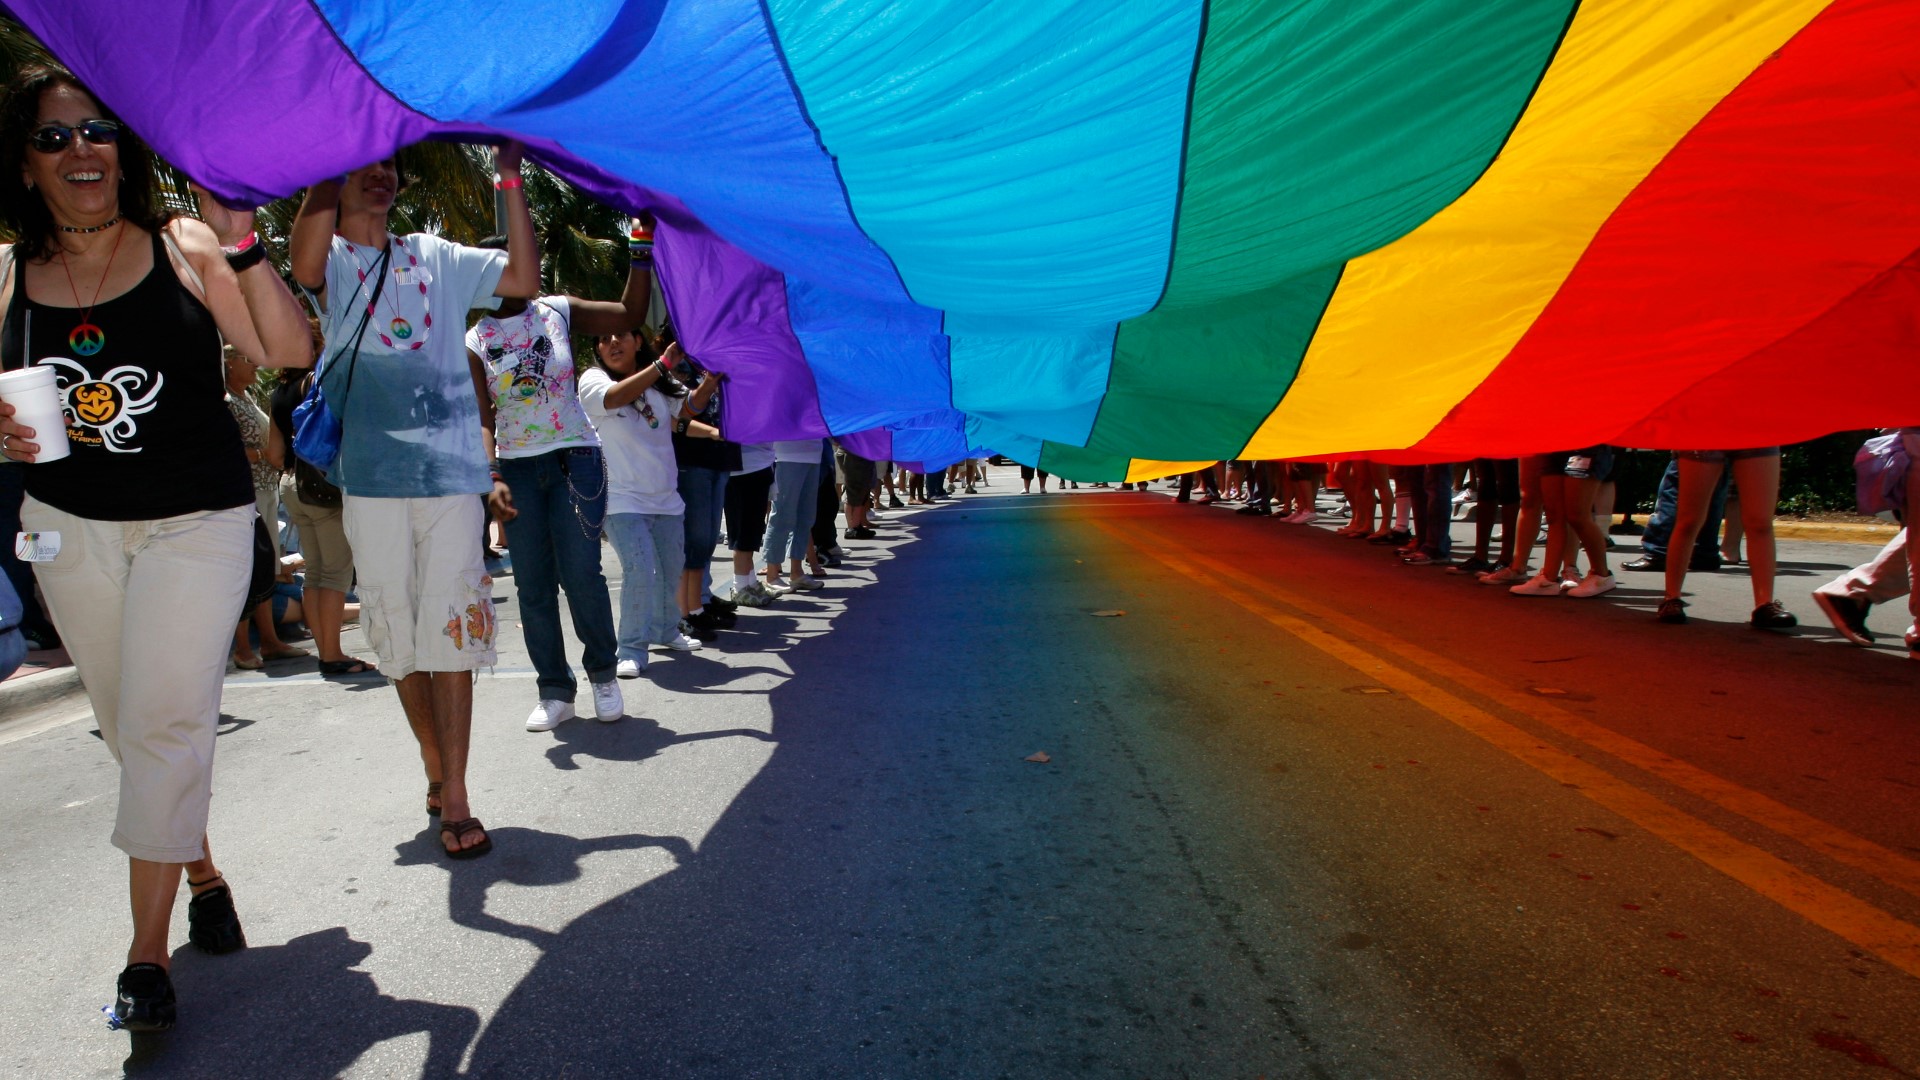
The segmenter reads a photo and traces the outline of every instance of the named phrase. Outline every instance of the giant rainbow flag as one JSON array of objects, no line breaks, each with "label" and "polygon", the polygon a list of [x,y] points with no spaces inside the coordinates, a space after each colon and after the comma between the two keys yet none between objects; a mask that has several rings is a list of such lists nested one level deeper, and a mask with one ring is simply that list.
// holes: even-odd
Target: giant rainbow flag
[{"label": "giant rainbow flag", "polygon": [[1411,462],[1613,443],[1655,447],[1762,446],[1849,428],[1920,422],[1920,2],[1892,0],[268,0],[5,0],[6,5],[168,158],[223,196],[263,201],[423,139],[524,139],[541,162],[610,204],[660,215],[659,260],[670,309],[690,352],[735,377],[729,435],[745,440],[838,433],[874,456],[937,463],[986,446],[1078,479],[1146,478],[1197,460],[1366,454]]}]

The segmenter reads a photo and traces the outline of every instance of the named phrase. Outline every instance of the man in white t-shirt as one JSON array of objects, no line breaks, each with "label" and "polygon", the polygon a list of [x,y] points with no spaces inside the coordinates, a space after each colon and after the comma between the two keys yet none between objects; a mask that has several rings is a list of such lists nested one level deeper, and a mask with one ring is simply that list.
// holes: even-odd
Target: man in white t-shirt
[{"label": "man in white t-shirt", "polygon": [[466,781],[474,670],[494,663],[495,613],[482,559],[483,496],[491,489],[462,329],[469,309],[495,307],[498,297],[532,297],[539,289],[538,254],[519,172],[522,148],[512,142],[498,150],[496,186],[504,196],[508,234],[506,253],[456,245],[431,234],[392,235],[387,224],[401,181],[394,159],[385,159],[309,188],[291,235],[295,281],[322,295],[328,351],[318,378],[329,405],[342,422],[342,450],[330,478],[344,491],[343,520],[355,557],[363,623],[419,743],[427,776],[429,813],[442,813],[440,841],[449,858],[473,858],[491,850],[491,839],[469,805]]}]

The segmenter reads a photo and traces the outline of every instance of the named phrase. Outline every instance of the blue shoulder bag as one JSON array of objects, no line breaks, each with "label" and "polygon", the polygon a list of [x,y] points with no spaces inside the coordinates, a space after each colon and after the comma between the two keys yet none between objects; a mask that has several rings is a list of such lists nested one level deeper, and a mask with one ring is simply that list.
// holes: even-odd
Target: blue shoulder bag
[{"label": "blue shoulder bag", "polygon": [[346,386],[343,390],[341,411],[337,413],[329,407],[322,385],[326,374],[349,349],[344,347],[316,374],[304,398],[296,407],[293,414],[292,444],[295,455],[325,474],[333,468],[341,451],[343,426],[340,416],[344,412],[361,343],[375,305],[384,288],[385,272],[391,253],[390,243],[375,269],[376,286],[353,337]]}]

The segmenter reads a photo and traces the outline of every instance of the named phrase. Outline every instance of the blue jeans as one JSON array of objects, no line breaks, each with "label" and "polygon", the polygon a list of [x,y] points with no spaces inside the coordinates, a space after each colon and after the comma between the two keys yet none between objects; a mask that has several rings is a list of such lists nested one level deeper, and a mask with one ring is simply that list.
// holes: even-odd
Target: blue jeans
[{"label": "blue jeans", "polygon": [[600,540],[606,504],[606,472],[600,449],[575,446],[528,457],[500,459],[500,472],[510,490],[516,516],[503,526],[513,559],[518,599],[527,644],[536,673],[540,699],[573,702],[578,685],[567,663],[558,607],[558,590],[566,591],[574,629],[583,646],[581,662],[592,683],[614,679],[616,641],[609,593],[600,562]]},{"label": "blue jeans", "polygon": [[678,470],[678,491],[685,503],[684,522],[684,570],[706,570],[711,563],[721,530],[725,491],[728,474],[719,470],[689,467]]},{"label": "blue jeans", "polygon": [[643,671],[647,666],[649,644],[665,644],[675,636],[680,615],[676,595],[685,560],[683,515],[614,513],[608,516],[605,527],[622,567],[622,591],[617,654],[620,660],[634,660]]},{"label": "blue jeans", "polygon": [[817,498],[821,465],[817,462],[776,462],[774,480],[771,494],[772,506],[765,552],[766,565],[778,568],[786,560],[798,561],[805,559]]},{"label": "blue jeans", "polygon": [[[1643,553],[1665,559],[1677,509],[1678,487],[1678,458],[1670,458],[1657,489],[1656,507],[1644,530],[1641,543]],[[1690,564],[1720,566],[1719,536],[1727,501],[1732,470],[1726,467],[1722,472],[1695,544]]]}]

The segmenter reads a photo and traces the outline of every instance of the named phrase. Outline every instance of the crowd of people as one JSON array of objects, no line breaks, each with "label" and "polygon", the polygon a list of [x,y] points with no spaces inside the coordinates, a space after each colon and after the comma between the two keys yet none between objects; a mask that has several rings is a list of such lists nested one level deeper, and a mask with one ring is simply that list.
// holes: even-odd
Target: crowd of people
[{"label": "crowd of people", "polygon": [[[390,157],[308,188],[289,237],[292,289],[268,260],[252,216],[199,193],[199,218],[168,213],[154,191],[155,159],[139,137],[64,69],[28,68],[7,88],[0,123],[0,221],[18,240],[0,252],[0,369],[53,368],[66,431],[35,429],[0,397],[1,510],[15,504],[34,575],[21,591],[46,605],[26,620],[37,641],[65,643],[122,777],[113,843],[127,855],[133,932],[112,1015],[130,1030],[162,1030],[175,1021],[167,931],[183,873],[189,890],[188,940],[215,954],[245,947],[238,910],[206,837],[221,690],[227,670],[313,656],[285,628],[302,625],[322,676],[388,679],[420,752],[427,808],[448,859],[480,858],[494,846],[467,784],[475,673],[497,660],[489,529],[503,530],[536,684],[526,729],[544,732],[575,718],[580,689],[558,603],[564,593],[594,718],[613,723],[627,714],[622,681],[644,678],[651,650],[695,651],[735,624],[738,610],[817,590],[847,540],[873,539],[875,513],[983,489],[983,461],[912,473],[817,437],[748,445],[727,439],[727,378],[684,350],[649,306],[654,269],[649,221],[636,219],[624,292],[616,300],[543,294],[541,259],[514,143],[495,153],[503,235],[476,246],[393,229],[402,176]],[[1313,522],[1322,485],[1338,485],[1352,514],[1339,535],[1392,547],[1410,566],[1443,566],[1522,596],[1600,597],[1616,585],[1605,542],[1612,451],[1593,447],[1512,461],[1390,467],[1366,461],[1225,462],[1179,479],[1181,501],[1243,500],[1239,513]],[[1684,575],[1727,556],[1713,541],[1732,477],[1753,578],[1756,628],[1793,625],[1773,594],[1772,510],[1779,485],[1778,448],[1677,454],[1635,569],[1665,573],[1662,621],[1685,622]],[[1852,640],[1867,641],[1866,611],[1905,593],[1916,546],[1905,540],[1821,592],[1823,608]],[[1456,561],[1448,533],[1457,472],[1477,496],[1473,554]],[[341,631],[357,618],[373,657],[345,653]],[[1025,467],[1021,493],[1048,494],[1049,473]],[[611,546],[621,571],[617,612],[601,546]],[[264,405],[255,397],[263,369],[280,372]],[[711,567],[724,536],[732,573]],[[1540,568],[1529,565],[1543,520]]]},{"label": "crowd of people", "polygon": [[[526,729],[545,732],[574,718],[580,693],[558,600],[564,591],[595,718],[614,723],[628,711],[620,682],[644,678],[651,649],[695,651],[735,624],[738,609],[817,589],[847,540],[873,539],[876,508],[945,498],[945,469],[912,477],[819,437],[748,445],[726,439],[726,376],[689,355],[648,307],[653,284],[651,222],[635,219],[625,289],[617,300],[546,294],[515,143],[495,151],[503,235],[472,246],[394,229],[393,206],[404,181],[391,157],[308,188],[289,237],[292,290],[268,259],[252,217],[198,192],[199,219],[167,213],[154,188],[154,156],[131,130],[64,69],[35,67],[17,77],[0,108],[0,222],[19,239],[0,251],[0,369],[53,368],[66,431],[35,429],[1,396],[0,518],[17,508],[20,531],[36,536],[29,579],[9,578],[30,607],[34,643],[67,648],[122,777],[113,843],[128,855],[134,933],[111,1012],[129,1030],[163,1030],[175,1021],[167,932],[181,876],[187,877],[189,942],[215,954],[245,947],[238,911],[206,837],[221,687],[228,670],[312,657],[323,677],[385,677],[421,752],[426,806],[448,859],[480,858],[494,845],[466,787],[475,673],[497,659],[489,530],[503,530],[536,688]],[[357,619],[373,656],[345,653],[341,631]],[[606,543],[621,566],[617,615],[601,558]],[[724,534],[734,571],[715,580],[710,564]]]},{"label": "crowd of people", "polygon": [[[1336,489],[1345,523],[1335,535],[1387,547],[1408,567],[1438,567],[1521,597],[1598,598],[1619,586],[1609,555],[1617,499],[1616,448],[1605,445],[1515,459],[1476,459],[1470,462],[1391,465],[1365,460],[1220,462],[1178,477],[1176,502],[1240,502],[1234,513],[1305,525],[1323,519],[1317,502],[1325,489]],[[1688,572],[1712,572],[1744,561],[1753,587],[1752,628],[1790,630],[1798,621],[1775,596],[1776,550],[1773,529],[1781,478],[1781,447],[1739,449],[1672,452],[1658,486],[1654,509],[1640,533],[1641,556],[1623,563],[1622,570],[1661,575],[1663,593],[1654,618],[1669,625],[1688,622],[1684,589]],[[1874,643],[1865,621],[1872,606],[1907,598],[1912,619],[1905,636],[1910,655],[1920,659],[1920,598],[1910,586],[1920,562],[1920,537],[1903,527],[1874,560],[1815,590],[1812,598],[1844,637],[1859,645]],[[1471,552],[1457,559],[1450,530],[1458,506],[1471,515],[1475,540]],[[1905,456],[1920,455],[1920,428],[1894,429]],[[1909,469],[1904,480],[1907,506],[1920,496],[1920,469]]]}]

